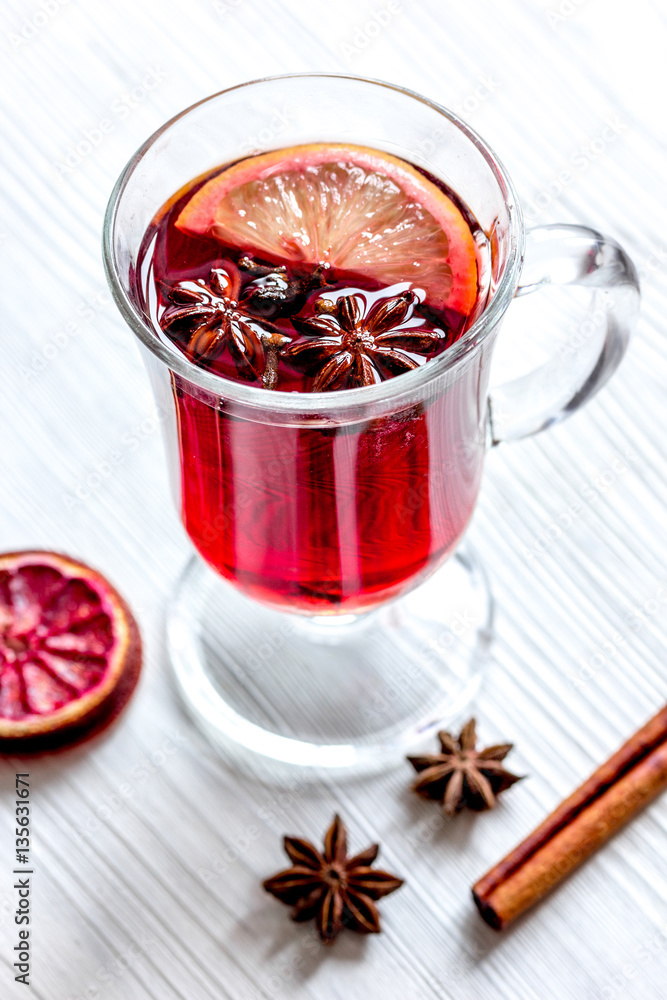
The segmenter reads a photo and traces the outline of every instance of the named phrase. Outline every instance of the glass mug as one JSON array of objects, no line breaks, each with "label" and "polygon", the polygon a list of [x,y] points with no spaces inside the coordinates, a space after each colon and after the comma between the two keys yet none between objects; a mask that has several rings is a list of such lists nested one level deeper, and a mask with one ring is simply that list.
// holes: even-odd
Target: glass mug
[{"label": "glass mug", "polygon": [[[186,531],[198,552],[179,583],[168,617],[169,654],[186,703],[199,725],[219,747],[309,767],[366,769],[387,765],[465,710],[478,685],[492,633],[492,603],[482,568],[470,552],[456,550],[474,510],[487,446],[535,433],[577,409],[604,384],[622,357],[639,306],[638,283],[633,265],[616,242],[581,226],[544,226],[525,232],[512,183],[490,147],[451,112],[402,87],[345,76],[306,74],[260,80],[221,92],[182,112],[154,134],[125,167],[110,199],[104,226],[104,262],[115,302],[140,343],[160,409],[175,496]],[[462,337],[435,360],[395,378],[364,388],[314,393],[268,391],[200,369],[153,329],[132,295],[141,240],[150,222],[175,191],[216,166],[271,149],[324,141],[371,146],[404,158],[444,181],[471,210],[488,240],[489,296],[476,320]],[[492,351],[504,316],[514,297],[556,285],[577,286],[586,297],[589,332],[527,373],[489,392]]]}]

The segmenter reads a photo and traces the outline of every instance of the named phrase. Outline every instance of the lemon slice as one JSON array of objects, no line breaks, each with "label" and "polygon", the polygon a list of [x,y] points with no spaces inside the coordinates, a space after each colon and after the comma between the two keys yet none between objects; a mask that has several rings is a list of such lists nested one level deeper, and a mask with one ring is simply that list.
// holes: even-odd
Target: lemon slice
[{"label": "lemon slice", "polygon": [[319,143],[291,147],[249,157],[218,173],[195,193],[178,216],[176,226],[187,233],[211,236],[270,260],[317,265],[321,263],[373,278],[385,285],[407,281],[424,290],[426,302],[434,308],[447,308],[468,316],[473,310],[479,289],[476,247],[468,222],[458,206],[437,186],[410,164],[390,154],[361,146]]}]

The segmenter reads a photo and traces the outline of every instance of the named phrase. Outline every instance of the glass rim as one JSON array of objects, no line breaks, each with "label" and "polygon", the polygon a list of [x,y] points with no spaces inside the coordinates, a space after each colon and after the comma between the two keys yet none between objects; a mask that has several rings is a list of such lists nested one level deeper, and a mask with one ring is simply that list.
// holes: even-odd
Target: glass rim
[{"label": "glass rim", "polygon": [[[524,229],[521,209],[514,186],[506,170],[490,146],[466,123],[450,110],[410,89],[381,80],[348,74],[303,72],[266,76],[225,88],[189,106],[171,118],[149,136],[129,160],[116,181],[105,212],[102,245],[105,272],[114,301],[125,321],[142,344],[173,372],[201,389],[232,401],[264,410],[299,412],[305,415],[326,412],[343,411],[413,393],[451,368],[463,357],[479,346],[495,327],[515,295],[519,280],[524,250]],[[347,80],[376,86],[403,94],[420,102],[450,121],[478,150],[491,170],[503,197],[509,217],[507,259],[499,282],[491,301],[463,336],[440,355],[422,366],[371,386],[314,393],[296,393],[247,385],[203,369],[192,362],[175,346],[161,339],[139,311],[123,287],[113,249],[113,238],[120,201],[136,167],[146,153],[169,128],[198,107],[231,92],[260,84],[284,80],[309,78]]]}]

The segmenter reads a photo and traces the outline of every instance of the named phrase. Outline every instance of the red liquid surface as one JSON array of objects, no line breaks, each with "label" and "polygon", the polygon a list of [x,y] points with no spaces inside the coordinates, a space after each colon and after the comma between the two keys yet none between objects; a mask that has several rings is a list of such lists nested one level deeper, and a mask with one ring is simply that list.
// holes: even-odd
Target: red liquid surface
[{"label": "red liquid surface", "polygon": [[[431,400],[377,419],[338,426],[301,427],[280,423],[275,416],[261,423],[226,403],[214,405],[193,394],[185,380],[173,375],[180,474],[182,519],[191,540],[208,563],[252,597],[289,610],[320,614],[359,611],[398,595],[428,575],[454,549],[472,513],[478,491],[484,442],[484,420],[478,409],[480,368],[472,364],[456,384]],[[207,237],[185,235],[173,225],[195,184],[146,233],[138,267],[135,295],[156,329],[174,300],[169,293],[176,283],[209,278],[213,267],[234,275],[239,303],[250,302],[252,290],[267,282],[238,266],[249,253]],[[293,340],[297,335],[291,319],[314,317],[314,302],[322,295],[354,295],[368,307],[403,290],[394,286],[387,289],[367,277],[328,269],[325,279],[303,265],[280,272],[287,281],[301,281],[299,294],[289,307],[260,301],[254,315]],[[414,315],[442,333],[433,349],[409,354],[415,364],[425,364],[460,338],[472,317],[430,308],[428,301],[415,300]],[[267,411],[271,406],[271,389],[262,389],[263,378],[225,349],[216,356],[200,358],[197,363],[227,379],[241,380],[267,393]],[[297,393],[311,391],[318,367],[278,355],[273,387]],[[193,357],[187,329],[169,334],[191,361]],[[402,377],[390,367],[380,368],[380,377]],[[255,258],[260,264],[284,266],[285,262]]]}]

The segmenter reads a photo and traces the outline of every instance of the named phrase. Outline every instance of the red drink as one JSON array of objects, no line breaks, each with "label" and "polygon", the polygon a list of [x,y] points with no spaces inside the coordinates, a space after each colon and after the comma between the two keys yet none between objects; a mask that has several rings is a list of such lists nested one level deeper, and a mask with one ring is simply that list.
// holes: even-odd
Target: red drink
[{"label": "red drink", "polygon": [[[208,563],[254,598],[287,608],[311,613],[354,612],[386,600],[417,584],[451,553],[470,518],[478,492],[485,416],[466,403],[475,370],[428,402],[415,404],[372,420],[321,425],[258,421],[239,409],[213,405],[188,391],[187,384],[174,375],[181,463],[182,517],[190,538]],[[429,362],[459,339],[483,304],[483,236],[471,215],[437,180],[406,164],[404,168],[419,177],[457,222],[448,234],[452,267],[421,274],[425,252],[416,237],[411,253],[418,260],[375,272],[366,249],[361,271],[340,265],[334,258],[313,260],[291,241],[280,255],[205,222],[191,208],[231,170],[225,167],[194,183],[157,218],[144,237],[134,294],[161,336],[169,336],[193,362],[228,379],[242,381],[266,392],[269,409],[272,391],[303,392],[342,390],[378,383]],[[465,225],[467,255],[451,244]],[[456,282],[459,264],[468,282]],[[288,166],[294,151],[284,151]]]}]

